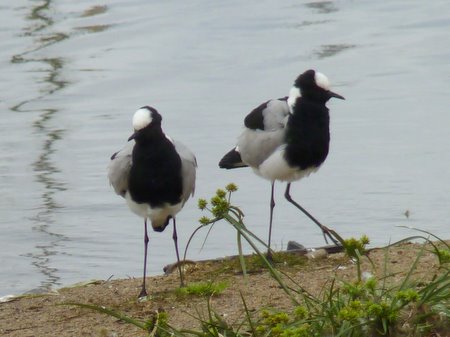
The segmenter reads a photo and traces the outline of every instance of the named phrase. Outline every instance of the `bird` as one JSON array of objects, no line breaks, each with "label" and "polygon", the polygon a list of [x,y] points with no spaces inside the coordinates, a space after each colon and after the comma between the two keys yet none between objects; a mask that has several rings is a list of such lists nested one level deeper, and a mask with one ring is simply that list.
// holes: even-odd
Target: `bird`
[{"label": "bird", "polygon": [[244,119],[244,129],[238,138],[236,146],[222,157],[219,163],[219,168],[230,169],[249,167],[259,176],[271,181],[271,191],[268,248],[267,258],[272,258],[272,254],[270,249],[273,217],[273,211],[275,206],[274,193],[274,187],[275,181],[287,182],[286,190],[284,195],[286,199],[320,227],[327,243],[327,237],[338,246],[338,242],[333,236],[328,228],[321,223],[291,197],[290,193],[291,183],[305,177],[318,170],[325,160],[329,151],[330,134],[329,129],[329,110],[325,105],[330,98],[345,99],[344,97],[330,90],[330,83],[328,78],[323,74],[310,68],[298,76],[289,92],[289,95],[281,98],[268,100],[251,111]]},{"label": "bird", "polygon": [[147,230],[147,220],[149,220],[154,231],[161,232],[168,226],[170,219],[173,224],[173,233],[172,237],[174,241],[181,286],[185,286],[181,267],[178,246],[178,239],[176,227],[176,214],[181,211],[189,197],[194,195],[197,163],[195,155],[185,146],[181,143],[173,140],[165,134],[161,127],[162,117],[155,108],[148,106],[143,106],[134,113],[132,120],[134,132],[128,139],[127,143],[122,149],[111,156],[108,169],[108,180],[117,194],[125,199],[128,206],[131,211],[144,219],[144,266],[142,287],[138,298],[147,297],[146,284],[147,248],[149,240]]}]

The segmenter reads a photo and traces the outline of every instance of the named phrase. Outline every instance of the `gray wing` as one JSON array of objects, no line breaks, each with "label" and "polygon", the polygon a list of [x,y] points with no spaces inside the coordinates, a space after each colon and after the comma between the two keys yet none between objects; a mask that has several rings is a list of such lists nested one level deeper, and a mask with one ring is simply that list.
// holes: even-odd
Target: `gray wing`
[{"label": "gray wing", "polygon": [[267,107],[262,111],[264,127],[264,131],[274,131],[280,129],[284,129],[286,125],[290,110],[287,101],[287,97],[280,99],[275,99],[271,100],[267,103]]},{"label": "gray wing", "polygon": [[130,140],[121,150],[117,152],[112,155],[111,160],[108,166],[108,178],[110,183],[113,187],[116,193],[121,196],[125,198],[125,194],[128,189],[128,178],[131,166],[132,166],[132,153],[135,142]]},{"label": "gray wing", "polygon": [[182,176],[183,184],[182,197],[183,205],[189,198],[189,197],[194,195],[195,189],[196,174],[197,162],[195,157],[193,153],[184,145],[177,141],[173,141],[176,150],[181,158],[182,166]]},{"label": "gray wing", "polygon": [[260,105],[253,110],[245,117],[244,122],[245,127],[252,130],[261,130],[270,131],[284,127],[283,123],[284,119],[289,113],[289,107],[287,103],[287,97],[283,97],[285,98],[272,99]]},{"label": "gray wing", "polygon": [[261,119],[264,129],[254,129],[246,127],[238,139],[237,146],[237,150],[240,154],[243,162],[253,168],[258,168],[260,164],[270,156],[278,147],[284,143],[285,128],[289,115],[289,107],[285,98],[281,99],[276,99],[268,101],[260,111]]},{"label": "gray wing", "polygon": [[239,136],[236,149],[239,152],[243,162],[244,163],[253,168],[258,168],[260,164],[266,160],[278,147],[284,143],[285,129],[280,129],[273,131],[264,131],[245,129],[241,135]]}]

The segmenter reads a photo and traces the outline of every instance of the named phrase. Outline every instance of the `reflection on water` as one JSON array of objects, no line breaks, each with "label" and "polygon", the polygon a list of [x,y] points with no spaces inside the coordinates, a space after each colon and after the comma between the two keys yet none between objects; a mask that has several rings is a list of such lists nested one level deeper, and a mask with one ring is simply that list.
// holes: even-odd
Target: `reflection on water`
[{"label": "reflection on water", "polygon": [[32,8],[31,13],[26,17],[29,21],[29,27],[25,28],[26,35],[35,35],[35,33],[52,25],[53,21],[51,17],[44,15],[44,11],[48,10],[51,2],[51,0],[47,0],[40,4],[36,4],[36,6]]},{"label": "reflection on water", "polygon": [[338,11],[338,9],[336,5],[333,1],[316,1],[305,4],[306,7],[317,10],[320,13],[330,13]]},{"label": "reflection on water", "polygon": [[[45,237],[35,247],[36,251],[24,255],[32,259],[32,263],[45,277],[39,288],[32,291],[44,291],[58,283],[57,269],[51,267],[50,258],[59,253],[57,247],[68,238],[56,232],[52,215],[54,210],[60,207],[54,199],[54,194],[58,191],[65,190],[64,183],[57,180],[54,176],[59,170],[50,158],[54,151],[54,145],[62,136],[65,130],[53,129],[49,124],[53,118],[59,111],[58,108],[48,108],[39,110],[40,114],[38,119],[34,122],[33,126],[37,133],[42,134],[44,138],[40,153],[36,161],[32,164],[36,180],[44,187],[41,196],[41,204],[32,220],[34,224],[32,230]],[[37,97],[25,99],[11,109],[17,112],[34,112],[33,103],[51,95],[66,86],[69,82],[59,79],[64,66],[62,58],[34,58],[29,55],[50,45],[68,38],[68,34],[55,33],[39,36],[42,30],[50,28],[53,24],[52,18],[47,15],[51,4],[50,0],[35,6],[27,17],[29,25],[25,30],[27,36],[35,37],[38,43],[31,49],[20,54],[13,56],[11,62],[16,64],[25,63],[36,63],[39,67],[45,65],[46,69],[41,71],[44,75],[42,79],[38,79],[39,84],[44,82],[45,86],[39,90],[42,94]]]},{"label": "reflection on water", "polygon": [[104,31],[112,26],[110,25],[92,25],[90,26],[76,27],[76,29],[82,30],[86,31],[90,33],[98,33]]},{"label": "reflection on water", "polygon": [[[57,191],[65,191],[64,183],[56,181],[52,176],[59,171],[51,161],[50,157],[54,152],[53,146],[61,137],[64,131],[62,130],[47,130],[44,126],[43,131],[47,133],[47,138],[43,144],[42,151],[38,159],[33,164],[34,170],[36,173],[36,180],[45,187],[44,193],[42,195],[42,200],[44,208],[43,212],[48,213],[56,208],[60,208],[53,199],[53,194]],[[49,110],[48,113],[43,115],[43,119],[49,119],[50,114],[57,112],[56,110]]]},{"label": "reflection on water", "polygon": [[357,46],[350,44],[334,44],[332,45],[322,45],[319,50],[315,51],[315,53],[314,53],[317,58],[321,59],[334,56],[339,53],[343,51],[349,49],[354,48]]},{"label": "reflection on water", "polygon": [[108,8],[106,5],[98,5],[96,6],[92,6],[92,7],[85,10],[81,15],[81,17],[89,17],[94,16],[100,14],[102,14],[106,12]]},{"label": "reflection on water", "polygon": [[[81,15],[81,17],[89,17],[105,13],[107,11],[108,7],[105,5],[102,6],[98,5],[99,6],[94,6],[85,10]],[[95,25],[91,25],[79,27],[75,28],[82,31],[84,30],[90,33],[97,33],[102,32],[111,27],[111,25],[109,24],[105,24],[101,25],[97,24]]]},{"label": "reflection on water", "polygon": [[[55,175],[61,171],[51,158],[55,151],[55,144],[64,137],[64,129],[54,127],[52,121],[61,110],[54,106],[47,106],[42,109],[35,109],[33,104],[49,98],[53,94],[63,89],[70,83],[66,80],[62,79],[65,65],[63,57],[33,57],[34,53],[56,43],[68,39],[71,35],[66,33],[56,32],[48,32],[54,24],[54,20],[51,15],[52,11],[52,1],[48,0],[34,6],[26,17],[27,25],[24,36],[33,37],[36,44],[29,49],[12,57],[11,64],[36,64],[36,69],[30,70],[43,75],[34,81],[39,84],[39,94],[35,97],[28,97],[11,108],[14,112],[39,112],[39,117],[33,122],[33,127],[37,134],[42,135],[43,140],[40,152],[36,160],[31,164],[35,173],[35,180],[42,186],[41,201],[35,215],[31,219],[33,223],[32,229],[37,235],[35,250],[24,255],[32,259],[32,263],[44,277],[38,289],[34,289],[33,292],[45,291],[55,285],[59,285],[60,278],[57,273],[58,269],[51,267],[51,257],[60,254],[62,243],[70,239],[58,232],[58,225],[54,219],[54,210],[64,207],[56,202],[55,193],[66,190],[65,183],[57,179]],[[107,10],[107,6],[94,6],[84,11],[80,16],[87,17],[103,13]],[[108,25],[78,27],[78,31],[98,32],[108,29]]]},{"label": "reflection on water", "polygon": [[299,29],[301,28],[310,26],[320,24],[324,24],[330,21],[331,20],[314,20],[316,21],[309,20],[305,20],[300,23],[292,24],[291,23],[290,28]]},{"label": "reflection on water", "polygon": [[50,158],[54,151],[53,146],[62,136],[64,130],[51,130],[45,126],[46,122],[50,120],[54,114],[58,112],[56,109],[49,109],[41,115],[41,117],[34,125],[39,131],[47,135],[43,145],[40,156],[33,164],[34,170],[36,173],[36,180],[45,187],[41,196],[42,204],[39,208],[36,216],[32,219],[35,224],[32,230],[39,233],[43,233],[47,235],[47,244],[36,246],[38,252],[27,254],[27,256],[32,258],[32,264],[45,276],[45,280],[41,284],[40,288],[44,290],[49,289],[54,285],[59,283],[59,277],[56,275],[57,269],[50,267],[50,257],[60,253],[61,249],[58,249],[62,241],[68,240],[68,238],[55,232],[54,226],[55,222],[52,218],[52,214],[55,209],[62,207],[55,202],[54,197],[55,192],[65,190],[64,183],[57,181],[54,177],[54,173],[59,172],[58,168],[53,164]]}]

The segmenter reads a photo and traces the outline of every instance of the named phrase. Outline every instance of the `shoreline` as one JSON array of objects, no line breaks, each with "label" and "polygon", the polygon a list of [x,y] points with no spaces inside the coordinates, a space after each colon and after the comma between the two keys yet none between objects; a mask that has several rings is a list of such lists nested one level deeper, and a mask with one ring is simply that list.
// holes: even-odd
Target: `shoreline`
[{"label": "shoreline", "polygon": [[[0,303],[0,335],[7,337],[46,336],[106,336],[125,337],[143,336],[142,331],[113,317],[93,311],[63,304],[69,302],[75,302],[112,308],[131,317],[143,320],[148,319],[158,311],[166,311],[170,323],[177,328],[198,328],[199,322],[193,318],[206,311],[209,299],[202,297],[181,298],[175,294],[179,284],[177,272],[167,275],[147,277],[149,297],[147,301],[139,302],[137,298],[142,280],[138,278],[87,281],[58,289],[50,293],[34,295],[21,295],[7,302]],[[225,258],[187,264],[185,272],[188,283],[207,280],[216,281],[226,281],[228,285],[223,294],[212,296],[209,300],[210,305],[230,324],[236,324],[243,316],[242,294],[250,311],[256,313],[263,308],[272,307],[285,310],[292,308],[292,303],[266,269],[249,273],[246,281],[239,270],[239,264],[230,267]],[[300,263],[295,265],[280,264],[279,269],[312,294],[318,294],[333,274],[339,281],[349,279],[356,276],[355,264],[342,253],[337,253],[309,259],[294,256]],[[393,276],[393,281],[398,281],[407,274],[423,244],[413,243],[404,243],[388,248],[388,267]],[[427,279],[439,271],[439,264],[436,255],[425,249],[414,273],[414,279]],[[375,274],[381,269],[386,258],[385,248],[372,248],[368,253],[377,270],[367,261],[362,263],[363,270]]]},{"label": "shoreline", "polygon": [[[59,289],[70,288],[91,284],[92,283],[105,282],[109,280],[95,279],[80,281],[72,284],[64,285],[46,290],[37,288],[36,291],[30,290],[20,294],[9,294],[0,296],[0,303],[4,303],[19,297],[34,296],[57,293]],[[306,248],[302,245],[292,241],[292,247],[291,249],[289,245],[291,242],[289,242],[287,250],[281,252],[291,253],[300,256],[307,255],[311,253],[314,253],[311,258],[317,255],[335,254],[343,251],[343,246],[328,245],[311,248]],[[238,255],[229,255],[229,256],[198,260],[196,261],[188,259],[180,262],[183,264],[197,264],[215,262],[221,262],[237,258],[240,256]],[[177,266],[177,262],[166,265],[163,268],[162,273],[148,276],[148,278],[168,275],[176,270]],[[125,279],[121,278],[116,280],[127,280]]]}]

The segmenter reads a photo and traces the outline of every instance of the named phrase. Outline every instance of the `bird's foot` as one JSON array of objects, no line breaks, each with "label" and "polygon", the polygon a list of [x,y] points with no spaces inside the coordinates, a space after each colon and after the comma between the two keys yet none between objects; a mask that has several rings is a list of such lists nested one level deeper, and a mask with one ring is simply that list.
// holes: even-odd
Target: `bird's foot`
[{"label": "bird's foot", "polygon": [[272,265],[274,262],[274,260],[273,255],[271,250],[269,249],[266,254],[265,256],[267,261],[271,263]]},{"label": "bird's foot", "polygon": [[321,225],[321,229],[326,243],[328,244],[327,236],[331,241],[332,241],[334,245],[339,246],[341,246],[341,244],[338,239],[334,236],[334,231],[323,225]]},{"label": "bird's foot", "polygon": [[146,299],[148,296],[147,292],[145,288],[145,286],[143,286],[139,295],[138,298],[140,300]]}]

